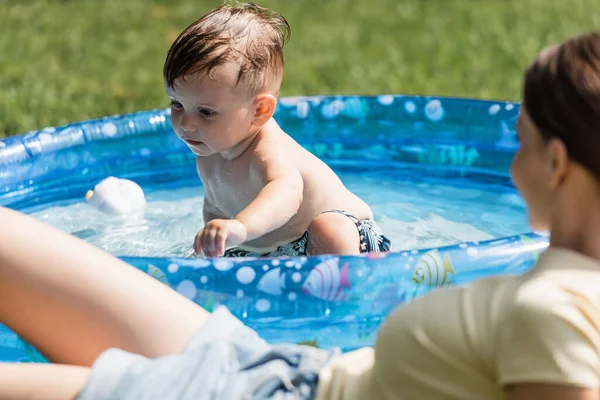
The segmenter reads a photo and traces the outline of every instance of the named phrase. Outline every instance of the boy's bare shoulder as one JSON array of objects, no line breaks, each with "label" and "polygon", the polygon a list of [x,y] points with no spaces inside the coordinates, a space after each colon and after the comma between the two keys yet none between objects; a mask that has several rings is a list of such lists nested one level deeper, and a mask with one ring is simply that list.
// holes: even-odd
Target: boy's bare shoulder
[{"label": "boy's bare shoulder", "polygon": [[305,149],[288,134],[277,126],[276,129],[270,129],[263,132],[259,135],[256,145],[256,151],[261,154],[274,153],[285,156],[289,156],[290,152],[295,153],[305,151]]},{"label": "boy's bare shoulder", "polygon": [[255,141],[252,156],[253,160],[264,161],[272,157],[278,158],[283,155],[285,147],[286,133],[280,130],[268,129],[260,132]]},{"label": "boy's bare shoulder", "polygon": [[255,145],[250,161],[250,167],[263,175],[269,171],[278,175],[285,172],[292,172],[297,170],[295,160],[295,154],[303,148],[295,142],[282,130],[268,131],[262,132],[257,139]]}]

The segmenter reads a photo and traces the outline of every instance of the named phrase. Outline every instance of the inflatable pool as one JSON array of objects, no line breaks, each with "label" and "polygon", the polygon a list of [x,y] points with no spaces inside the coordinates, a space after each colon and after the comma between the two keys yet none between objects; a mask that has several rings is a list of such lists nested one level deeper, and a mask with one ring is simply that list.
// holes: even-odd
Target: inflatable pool
[{"label": "inflatable pool", "polygon": [[[514,128],[519,104],[467,99],[385,95],[373,97],[343,96],[282,98],[274,117],[295,139],[334,168],[349,184],[371,182],[361,193],[374,208],[376,220],[402,212],[406,215],[419,213],[419,204],[423,203],[454,224],[447,232],[448,240],[411,242],[410,237],[426,237],[432,220],[408,227],[406,235],[393,238],[393,251],[385,254],[283,258],[214,259],[190,258],[186,246],[157,247],[188,226],[195,235],[200,222],[178,225],[175,220],[163,221],[164,231],[134,221],[112,220],[95,225],[90,221],[104,217],[86,207],[86,192],[108,176],[131,179],[145,189],[149,205],[158,204],[152,215],[164,213],[165,207],[181,212],[180,198],[202,190],[195,175],[194,156],[171,131],[169,110],[159,109],[48,128],[0,141],[0,205],[21,210],[52,223],[65,223],[80,214],[79,225],[63,225],[64,229],[104,248],[104,240],[119,224],[119,243],[131,243],[138,231],[154,231],[155,236],[141,236],[133,251],[108,246],[107,250],[166,284],[209,310],[222,303],[270,342],[309,342],[324,347],[339,346],[345,351],[372,344],[379,324],[393,308],[436,288],[468,282],[491,275],[524,273],[532,266],[538,255],[547,245],[547,237],[527,231],[525,209],[508,176],[509,163],[517,146]],[[44,361],[37,352],[0,324],[0,360]],[[477,232],[470,241],[451,233],[470,222]],[[192,210],[177,222],[197,215],[197,198],[185,204]],[[402,196],[412,193],[421,196],[407,202]],[[452,207],[452,215],[443,214]]]}]

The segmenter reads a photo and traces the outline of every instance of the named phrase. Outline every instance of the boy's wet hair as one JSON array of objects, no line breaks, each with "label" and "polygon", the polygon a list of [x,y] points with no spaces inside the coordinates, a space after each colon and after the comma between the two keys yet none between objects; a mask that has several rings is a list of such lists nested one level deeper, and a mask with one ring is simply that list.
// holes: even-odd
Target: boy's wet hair
[{"label": "boy's wet hair", "polygon": [[535,60],[528,66],[525,76],[523,99],[523,105],[534,124],[546,140],[556,137],[564,143],[570,158],[583,166],[600,179],[600,158],[597,153],[600,148],[600,32],[593,32],[577,36],[559,45],[550,47],[541,52]]},{"label": "boy's wet hair", "polygon": [[180,34],[169,49],[163,70],[163,75],[166,85],[172,88],[177,79],[196,74],[209,76],[215,68],[231,62],[239,64],[236,87],[242,87],[252,94],[262,91],[267,91],[277,96],[283,76],[284,59],[282,49],[292,33],[288,23],[283,16],[253,3],[232,3],[216,8],[193,23]]}]

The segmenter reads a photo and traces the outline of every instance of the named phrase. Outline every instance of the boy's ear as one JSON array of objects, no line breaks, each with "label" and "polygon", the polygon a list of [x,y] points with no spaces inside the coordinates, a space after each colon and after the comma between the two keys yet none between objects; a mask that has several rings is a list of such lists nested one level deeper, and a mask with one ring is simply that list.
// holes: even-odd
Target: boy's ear
[{"label": "boy's ear", "polygon": [[254,116],[253,125],[257,126],[261,126],[268,122],[272,116],[275,110],[277,103],[277,99],[273,95],[269,94],[259,94],[255,99],[254,103],[255,107],[255,111]]}]

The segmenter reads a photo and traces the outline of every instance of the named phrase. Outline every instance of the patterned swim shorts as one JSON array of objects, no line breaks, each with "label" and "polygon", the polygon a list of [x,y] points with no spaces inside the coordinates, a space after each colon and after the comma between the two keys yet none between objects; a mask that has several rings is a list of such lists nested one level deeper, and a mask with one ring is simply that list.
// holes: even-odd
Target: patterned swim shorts
[{"label": "patterned swim shorts", "polygon": [[[355,224],[358,230],[360,239],[360,253],[375,252],[383,252],[390,251],[392,247],[391,241],[385,236],[375,221],[371,219],[359,220],[352,215],[340,210],[333,210],[324,212],[333,212],[343,214],[352,220]],[[290,243],[280,246],[273,251],[265,253],[257,253],[234,247],[226,250],[224,256],[227,257],[267,257],[271,258],[280,257],[285,257],[306,256],[309,237],[308,230],[302,236]]]}]

